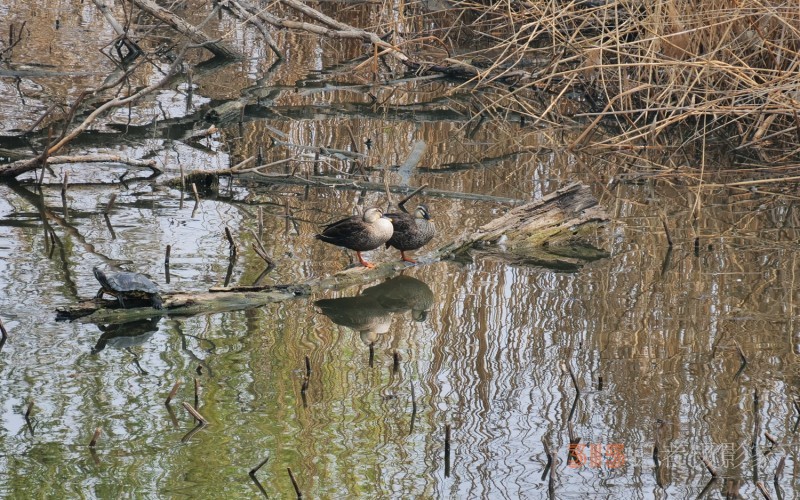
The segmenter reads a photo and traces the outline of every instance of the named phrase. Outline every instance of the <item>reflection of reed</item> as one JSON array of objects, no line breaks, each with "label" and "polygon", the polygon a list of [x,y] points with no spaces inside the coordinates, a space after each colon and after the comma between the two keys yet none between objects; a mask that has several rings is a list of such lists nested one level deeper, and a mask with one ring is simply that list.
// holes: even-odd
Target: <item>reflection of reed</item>
[{"label": "reflection of reed", "polygon": [[377,340],[379,335],[387,333],[391,325],[392,315],[412,311],[412,318],[416,321],[424,321],[433,304],[433,292],[425,283],[415,278],[406,276],[398,276],[375,286],[366,289],[358,296],[318,300],[314,304],[336,324],[358,331],[363,342],[368,345]]}]

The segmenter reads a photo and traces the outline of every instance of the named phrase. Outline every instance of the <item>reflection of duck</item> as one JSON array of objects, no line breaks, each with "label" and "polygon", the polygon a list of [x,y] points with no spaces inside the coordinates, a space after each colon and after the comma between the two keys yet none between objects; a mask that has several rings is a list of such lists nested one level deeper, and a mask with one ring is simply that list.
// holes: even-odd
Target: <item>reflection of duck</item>
[{"label": "reflection of duck", "polygon": [[381,306],[388,311],[400,313],[410,310],[415,321],[422,321],[426,319],[428,311],[432,308],[434,300],[433,292],[423,281],[407,276],[397,276],[378,285],[365,289],[361,295],[374,297]]},{"label": "reflection of duck", "polygon": [[435,235],[435,228],[426,205],[420,204],[415,210],[412,215],[404,211],[395,213],[387,213],[386,217],[392,221],[394,231],[391,237],[386,243],[387,248],[391,246],[401,251],[401,259],[408,262],[415,263],[416,261],[405,256],[405,251],[415,250],[420,248],[429,242]]},{"label": "reflection of duck", "polygon": [[361,334],[362,341],[368,344],[376,340],[378,335],[388,332],[391,322],[391,312],[384,309],[373,297],[362,296],[323,299],[313,302],[318,308],[336,324],[354,329]]},{"label": "reflection of duck", "polygon": [[371,268],[375,266],[362,258],[361,252],[375,249],[387,242],[393,234],[393,227],[391,221],[385,217],[379,208],[370,208],[365,211],[363,216],[355,216],[340,220],[326,226],[322,233],[316,235],[316,239],[356,251],[360,263],[367,268]]},{"label": "reflection of duck", "polygon": [[150,318],[122,323],[97,326],[103,332],[96,344],[92,349],[92,353],[96,353],[101,351],[107,346],[122,349],[142,344],[148,340],[158,329],[159,317]]},{"label": "reflection of duck", "polygon": [[379,334],[388,333],[391,322],[391,315],[411,310],[414,321],[423,321],[432,307],[434,299],[433,292],[425,283],[412,277],[398,276],[363,291],[359,296],[317,300],[314,304],[336,324],[354,329],[359,332],[363,342],[368,344],[377,340]]}]

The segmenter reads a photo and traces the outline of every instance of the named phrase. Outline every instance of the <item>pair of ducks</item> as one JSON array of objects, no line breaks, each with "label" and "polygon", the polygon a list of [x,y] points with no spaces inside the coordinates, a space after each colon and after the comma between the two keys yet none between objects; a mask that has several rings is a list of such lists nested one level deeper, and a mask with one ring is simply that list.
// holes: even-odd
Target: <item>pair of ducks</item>
[{"label": "pair of ducks", "polygon": [[401,257],[403,261],[415,263],[416,261],[406,256],[404,252],[418,249],[430,241],[435,235],[435,228],[430,216],[428,209],[425,205],[419,205],[412,214],[401,212],[384,214],[379,208],[368,208],[362,216],[355,216],[344,219],[325,226],[321,234],[315,236],[319,240],[356,251],[360,263],[367,268],[373,268],[374,264],[370,263],[363,259],[361,252],[372,250],[385,244],[387,248],[391,246],[401,251]]}]

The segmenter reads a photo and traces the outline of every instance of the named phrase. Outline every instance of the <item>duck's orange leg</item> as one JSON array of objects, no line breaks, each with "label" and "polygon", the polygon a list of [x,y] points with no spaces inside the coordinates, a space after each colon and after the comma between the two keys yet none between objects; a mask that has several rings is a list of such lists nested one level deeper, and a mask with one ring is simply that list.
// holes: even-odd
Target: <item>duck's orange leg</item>
[{"label": "duck's orange leg", "polygon": [[363,259],[363,258],[360,251],[357,251],[357,256],[361,264],[369,269],[371,269],[375,267],[375,265]]},{"label": "duck's orange leg", "polygon": [[408,262],[416,264],[417,262],[417,261],[411,258],[405,256],[405,254],[403,250],[401,250],[401,257],[402,261]]}]

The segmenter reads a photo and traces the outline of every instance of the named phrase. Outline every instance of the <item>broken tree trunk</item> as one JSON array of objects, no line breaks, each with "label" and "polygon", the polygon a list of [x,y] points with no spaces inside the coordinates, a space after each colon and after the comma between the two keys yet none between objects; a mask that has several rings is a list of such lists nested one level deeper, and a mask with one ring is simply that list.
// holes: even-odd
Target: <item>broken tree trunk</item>
[{"label": "broken tree trunk", "polygon": [[[474,250],[480,255],[487,254],[516,263],[540,265],[553,268],[575,270],[586,262],[607,256],[606,252],[595,248],[588,242],[596,238],[590,237],[608,217],[585,184],[575,183],[564,187],[536,201],[516,207],[503,216],[421,258],[420,265],[456,258]],[[96,323],[115,323],[150,317],[162,314],[179,315],[191,315],[245,309],[325,290],[334,290],[367,283],[393,275],[407,267],[407,263],[394,261],[380,264],[373,269],[359,268],[348,269],[328,277],[301,284],[262,286],[215,287],[204,293],[176,293],[163,295],[164,310],[156,310],[149,307],[120,309],[115,301],[86,300],[76,305],[57,309],[57,319]]]}]

